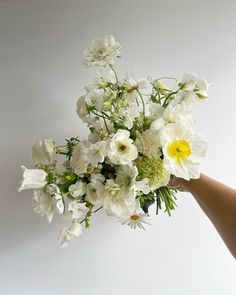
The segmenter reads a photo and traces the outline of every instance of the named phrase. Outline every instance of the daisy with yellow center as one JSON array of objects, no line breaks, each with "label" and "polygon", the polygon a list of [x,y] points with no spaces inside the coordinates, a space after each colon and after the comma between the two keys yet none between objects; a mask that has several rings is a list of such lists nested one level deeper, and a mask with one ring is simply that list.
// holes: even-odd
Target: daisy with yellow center
[{"label": "daisy with yellow center", "polygon": [[145,228],[143,224],[151,225],[150,218],[149,219],[148,214],[143,213],[139,213],[135,212],[129,215],[129,216],[119,220],[123,225],[127,225],[131,227],[132,229],[136,229],[138,226],[141,229],[145,230]]},{"label": "daisy with yellow center", "polygon": [[188,126],[181,124],[169,124],[162,130],[160,135],[163,153],[164,157],[163,162],[165,169],[175,176],[183,178],[187,180],[199,178],[200,174],[200,164],[204,159],[206,155],[207,149],[207,143],[203,137],[194,133],[191,128],[188,128]]}]

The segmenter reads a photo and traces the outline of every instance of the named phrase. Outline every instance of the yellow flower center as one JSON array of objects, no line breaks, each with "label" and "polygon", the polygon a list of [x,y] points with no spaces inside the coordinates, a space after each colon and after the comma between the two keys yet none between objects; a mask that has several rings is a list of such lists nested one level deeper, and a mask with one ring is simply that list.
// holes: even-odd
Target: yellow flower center
[{"label": "yellow flower center", "polygon": [[135,221],[139,220],[141,218],[137,215],[135,214],[131,216],[130,219],[134,220]]},{"label": "yellow flower center", "polygon": [[176,140],[169,144],[167,151],[170,157],[174,158],[178,160],[182,160],[189,156],[191,153],[192,152],[190,146],[188,142],[184,140]]},{"label": "yellow flower center", "polygon": [[127,90],[128,93],[131,93],[139,88],[138,87],[137,85],[135,86],[134,86],[128,89]]}]

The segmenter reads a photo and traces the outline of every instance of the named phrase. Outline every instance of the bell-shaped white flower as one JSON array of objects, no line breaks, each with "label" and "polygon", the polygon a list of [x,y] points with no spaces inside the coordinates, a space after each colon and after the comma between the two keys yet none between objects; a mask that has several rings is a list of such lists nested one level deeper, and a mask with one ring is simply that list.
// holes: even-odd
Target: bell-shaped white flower
[{"label": "bell-shaped white flower", "polygon": [[36,165],[41,165],[39,164],[46,165],[52,162],[56,153],[56,149],[54,141],[51,139],[43,139],[45,140],[40,140],[39,142],[34,144],[32,148],[32,158]]},{"label": "bell-shaped white flower", "polygon": [[19,190],[20,191],[27,189],[39,189],[43,187],[47,184],[47,179],[46,181],[47,173],[42,169],[27,169],[25,166],[21,165],[21,166],[23,170],[23,179],[20,187]]},{"label": "bell-shaped white flower", "polygon": [[85,193],[85,189],[86,185],[85,183],[81,181],[78,181],[74,184],[70,185],[69,190],[71,196],[75,198],[77,198],[83,196]]}]

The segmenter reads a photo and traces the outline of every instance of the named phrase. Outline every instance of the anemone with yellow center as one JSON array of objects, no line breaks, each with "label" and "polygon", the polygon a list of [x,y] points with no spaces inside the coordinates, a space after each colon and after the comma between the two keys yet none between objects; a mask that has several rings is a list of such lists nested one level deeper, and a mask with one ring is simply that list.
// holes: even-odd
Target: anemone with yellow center
[{"label": "anemone with yellow center", "polygon": [[207,151],[207,145],[206,141],[202,136],[197,134],[190,128],[184,124],[171,124],[162,129],[160,134],[160,138],[164,157],[163,161],[165,169],[175,176],[183,178],[187,180],[199,178],[200,174],[200,164],[204,159],[206,155]]},{"label": "anemone with yellow center", "polygon": [[170,179],[170,173],[164,168],[163,164],[163,160],[160,158],[155,158],[144,156],[139,158],[136,162],[136,163],[138,170],[138,175],[137,180],[141,180],[145,178],[148,178],[148,183],[152,191],[153,190],[157,189],[160,187],[167,185]]}]

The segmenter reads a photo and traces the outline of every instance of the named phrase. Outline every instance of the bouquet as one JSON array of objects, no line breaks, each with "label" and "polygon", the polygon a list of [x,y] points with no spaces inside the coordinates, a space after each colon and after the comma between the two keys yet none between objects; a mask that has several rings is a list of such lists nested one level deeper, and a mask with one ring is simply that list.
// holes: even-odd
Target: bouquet
[{"label": "bouquet", "polygon": [[106,211],[107,215],[117,217],[120,222],[134,228],[144,229],[144,224],[150,224],[149,206],[156,203],[156,213],[163,208],[170,215],[176,206],[176,190],[168,186],[171,176],[181,177],[187,180],[199,178],[200,174],[200,165],[206,155],[207,149],[206,140],[194,131],[194,121],[192,111],[193,103],[207,99],[208,83],[194,74],[185,74],[180,81],[169,77],[136,79],[134,73],[127,74],[122,81],[114,64],[115,60],[121,57],[121,46],[110,34],[101,39],[94,39],[84,54],[83,62],[86,66],[101,67],[96,78],[90,85],[85,87],[84,94],[77,100],[77,114],[90,130],[86,141],[76,136],[65,140],[65,145],[58,145],[51,139],[43,139],[33,145],[32,150],[32,156],[36,169],[28,169],[22,165],[23,178],[19,191],[26,189],[33,189],[33,210],[50,223],[55,213],[63,215],[67,223],[60,231],[59,240],[63,247],[82,234],[82,225],[88,228],[93,214],[102,209]]}]

